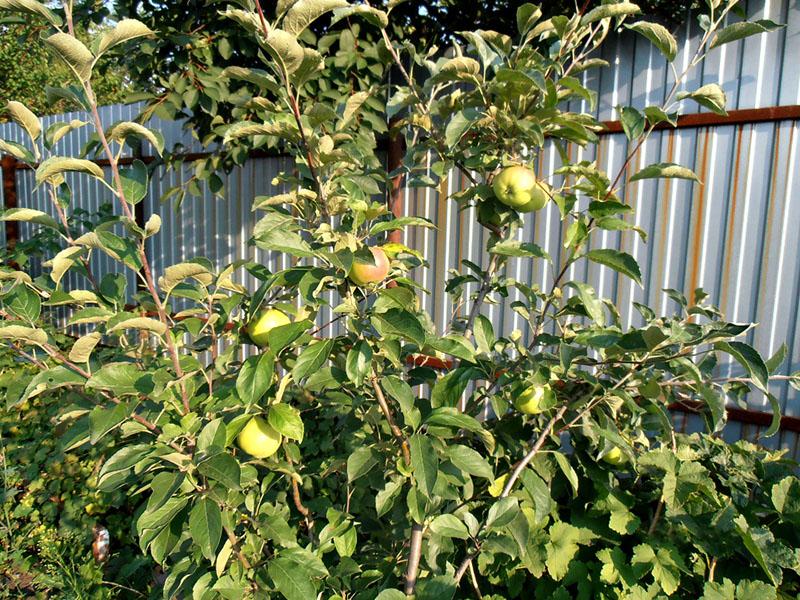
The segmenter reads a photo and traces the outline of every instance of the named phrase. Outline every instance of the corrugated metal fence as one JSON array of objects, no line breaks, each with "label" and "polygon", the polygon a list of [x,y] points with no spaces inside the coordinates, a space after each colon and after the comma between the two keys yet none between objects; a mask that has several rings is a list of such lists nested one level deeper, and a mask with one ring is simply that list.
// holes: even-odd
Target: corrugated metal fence
[{"label": "corrugated metal fence", "polygon": [[[620,195],[637,209],[632,219],[650,235],[646,245],[632,232],[605,232],[594,238],[595,245],[626,250],[639,261],[644,275],[643,289],[621,278],[608,268],[583,262],[572,267],[568,277],[589,281],[601,294],[617,300],[627,324],[637,320],[631,301],[644,302],[663,314],[676,308],[661,290],[673,287],[690,295],[694,288],[703,286],[731,320],[759,322],[747,340],[768,356],[786,341],[790,359],[781,371],[785,374],[800,367],[800,205],[794,197],[799,188],[800,86],[800,4],[797,0],[751,2],[751,16],[788,24],[784,30],[720,47],[685,81],[685,90],[716,82],[726,90],[729,109],[736,110],[726,121],[695,114],[678,129],[657,131],[632,159],[632,173],[648,163],[669,161],[693,167],[704,184],[675,181],[624,183]],[[161,214],[163,231],[148,248],[156,270],[195,256],[206,256],[221,265],[243,258],[254,259],[276,269],[278,259],[246,244],[257,216],[250,209],[253,196],[278,192],[270,183],[274,175],[291,166],[290,158],[254,158],[225,178],[226,198],[219,201],[206,190],[202,198],[187,198],[178,212],[158,200],[167,189],[191,177],[191,170],[157,171],[144,204],[144,214]],[[458,268],[463,259],[485,264],[484,233],[477,224],[473,208],[462,212],[446,197],[464,185],[463,175],[454,172],[439,189],[406,188],[403,213],[427,217],[437,224],[437,230],[411,229],[404,232],[404,243],[425,252],[431,267],[416,274],[431,294],[422,296],[423,304],[443,331],[456,308],[440,286],[449,269]],[[598,91],[597,117],[608,122],[616,119],[615,105],[628,104],[639,107],[660,103],[672,83],[672,75],[661,56],[646,40],[625,34],[608,44],[603,54],[612,67],[586,76],[586,85]],[[527,218],[519,238],[536,241],[558,261],[563,259],[561,223],[553,206]],[[572,158],[594,160],[612,174],[622,167],[629,149],[623,134],[609,133],[592,150],[572,149]],[[100,184],[80,176],[73,178],[75,205],[92,212],[111,196]],[[17,204],[52,211],[48,199],[33,190],[33,172],[16,171]],[[508,276],[547,287],[553,276],[538,263],[514,259],[509,265]],[[177,123],[153,120],[148,125],[163,132],[169,146],[181,142],[188,153],[204,151]],[[485,307],[497,330],[507,333],[521,325],[520,317],[505,304]],[[679,36],[678,71],[689,62],[699,37],[696,23],[689,21]],[[775,384],[773,390],[787,415],[800,415],[800,394],[785,385]],[[137,117],[139,105],[106,107],[100,111],[105,124]],[[89,129],[67,135],[56,147],[59,154],[74,155],[88,139]],[[785,430],[766,443],[798,453],[798,434]],[[757,436],[759,426],[733,421],[725,432],[731,438]],[[557,153],[547,150],[539,157],[541,173],[552,173],[558,166]],[[2,124],[0,137],[22,142],[22,134],[14,125]],[[102,256],[92,260],[99,274],[115,267]],[[766,399],[752,393],[749,407],[765,411]],[[69,114],[45,118],[46,125],[87,115]],[[701,426],[695,418],[682,424],[690,430]],[[697,112],[697,105],[685,105],[682,113]],[[723,374],[737,371],[734,365],[722,365]],[[129,290],[135,287],[134,276],[128,272]],[[248,276],[242,283],[252,288],[255,282]],[[24,237],[30,230],[23,224],[20,233]]]}]

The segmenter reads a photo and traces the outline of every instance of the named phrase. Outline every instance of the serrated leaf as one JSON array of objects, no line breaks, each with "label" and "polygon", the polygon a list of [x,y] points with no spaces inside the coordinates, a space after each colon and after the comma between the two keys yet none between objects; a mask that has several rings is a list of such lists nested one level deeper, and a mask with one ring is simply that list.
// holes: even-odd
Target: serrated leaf
[{"label": "serrated leaf", "polygon": [[718,84],[712,83],[703,86],[692,92],[682,92],[677,95],[677,100],[688,99],[694,100],[699,104],[709,109],[716,114],[724,116],[728,114],[725,109],[726,103],[726,96],[724,91]]},{"label": "serrated leaf", "polygon": [[768,389],[769,373],[768,369],[759,353],[751,346],[743,342],[733,341],[727,342],[721,341],[714,344],[715,349],[728,353],[746,370],[751,380],[758,389],[768,395]]},{"label": "serrated leaf", "polygon": [[235,387],[240,399],[247,404],[257,404],[272,384],[274,369],[274,356],[268,352],[260,355],[248,358],[242,365],[237,376]]},{"label": "serrated leaf", "polygon": [[99,406],[94,408],[89,415],[90,429],[90,443],[95,444],[108,433],[122,423],[128,417],[128,410],[125,404],[121,403],[112,406],[111,408],[106,408]]},{"label": "serrated leaf", "polygon": [[589,260],[606,266],[630,278],[641,286],[642,285],[640,268],[636,260],[630,255],[624,252],[612,249],[598,249],[587,252],[586,256]]},{"label": "serrated leaf", "polygon": [[478,452],[469,447],[457,444],[454,444],[447,447],[447,454],[450,461],[459,469],[471,475],[484,478],[490,480],[494,480],[494,474],[490,465]]},{"label": "serrated leaf", "polygon": [[25,13],[45,18],[52,26],[60,27],[63,22],[59,16],[44,5],[34,0],[0,0],[0,11],[8,11]]},{"label": "serrated leaf", "polygon": [[124,320],[116,324],[112,327],[108,329],[107,333],[113,333],[122,330],[129,329],[133,329],[152,332],[158,335],[164,335],[167,329],[166,325],[160,321],[155,319],[144,317],[136,317]]},{"label": "serrated leaf", "polygon": [[334,340],[329,339],[309,345],[299,355],[292,370],[292,377],[294,381],[299,382],[307,376],[319,370],[328,359],[334,344]]},{"label": "serrated leaf", "polygon": [[37,187],[46,181],[56,182],[55,178],[62,176],[66,172],[80,172],[88,174],[100,180],[104,181],[104,172],[97,164],[89,160],[74,158],[54,156],[45,160],[36,168],[35,179]]},{"label": "serrated leaf", "polygon": [[287,12],[281,25],[284,30],[290,34],[297,36],[303,31],[314,21],[326,13],[338,8],[348,7],[348,2],[345,0],[298,0]]},{"label": "serrated leaf", "polygon": [[439,463],[438,456],[430,440],[426,437],[421,435],[415,434],[409,440],[412,468],[415,480],[420,491],[428,498],[432,497],[434,487],[438,477],[438,469]]},{"label": "serrated leaf", "polygon": [[670,62],[674,60],[677,54],[677,43],[673,35],[663,25],[656,23],[643,21],[639,21],[631,25],[627,25],[626,27],[644,36],[653,43]]},{"label": "serrated leaf", "polygon": [[709,48],[713,49],[724,44],[751,36],[776,30],[785,27],[785,25],[777,24],[770,20],[765,20],[746,21],[734,23],[720,30],[714,35]]},{"label": "serrated leaf", "polygon": [[658,163],[647,166],[637,173],[630,177],[629,182],[653,178],[677,178],[690,180],[698,182],[700,181],[694,172],[690,169],[674,163]]},{"label": "serrated leaf", "polygon": [[41,134],[42,129],[39,118],[29,109],[22,103],[15,101],[9,101],[6,106],[6,111],[9,116],[26,131],[33,142],[37,140]]},{"label": "serrated leaf", "polygon": [[55,229],[59,229],[59,223],[52,217],[46,213],[35,209],[27,208],[12,208],[3,212],[0,217],[0,221],[19,221],[35,223]]},{"label": "serrated leaf", "polygon": [[205,557],[213,562],[222,534],[222,515],[218,504],[206,496],[196,501],[189,516],[189,528],[192,538],[192,543],[198,546]]},{"label": "serrated leaf", "polygon": [[234,457],[227,453],[221,453],[215,455],[199,464],[197,468],[200,473],[220,483],[226,488],[236,490],[240,489],[241,471],[239,464]]},{"label": "serrated leaf", "polygon": [[295,36],[283,30],[272,28],[266,38],[261,37],[260,39],[270,56],[280,65],[281,69],[288,75],[294,73],[303,63],[305,56],[303,48],[298,42]]},{"label": "serrated leaf", "polygon": [[84,82],[90,80],[94,59],[94,57],[90,51],[84,44],[74,37],[66,33],[58,32],[45,39],[45,42],[54,50],[56,54],[73,72],[77,76],[79,80]]},{"label": "serrated leaf", "polygon": [[469,539],[469,533],[466,526],[459,518],[452,514],[442,514],[435,517],[429,526],[430,531],[435,534],[444,537],[450,538],[465,539]]},{"label": "serrated leaf", "polygon": [[351,483],[357,479],[370,472],[379,462],[379,456],[373,448],[369,447],[361,447],[351,453],[347,460],[347,470],[348,482]]},{"label": "serrated leaf", "polygon": [[309,600],[317,597],[316,589],[310,572],[305,567],[290,559],[280,556],[270,561],[267,569],[270,577],[278,590],[287,600]]},{"label": "serrated leaf", "polygon": [[147,27],[144,23],[134,19],[122,19],[110,30],[106,32],[99,38],[99,42],[95,53],[98,57],[113,47],[131,40],[142,37],[153,36],[154,32]]},{"label": "serrated leaf", "polygon": [[86,388],[111,391],[115,396],[146,394],[150,393],[154,386],[151,374],[141,371],[132,363],[112,363],[104,365],[96,371],[92,375],[86,383]]},{"label": "serrated leaf", "polygon": [[269,409],[268,418],[269,425],[286,437],[302,442],[304,435],[304,426],[298,410],[286,404],[273,404]]},{"label": "serrated leaf", "polygon": [[75,363],[84,363],[88,361],[94,349],[100,341],[102,337],[99,333],[93,332],[78,339],[73,345],[69,353],[68,358]]}]

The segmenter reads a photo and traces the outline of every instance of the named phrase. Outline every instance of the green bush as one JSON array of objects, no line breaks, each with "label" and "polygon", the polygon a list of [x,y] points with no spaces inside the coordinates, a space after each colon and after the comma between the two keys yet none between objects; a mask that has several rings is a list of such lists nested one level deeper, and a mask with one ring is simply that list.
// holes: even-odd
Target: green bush
[{"label": "green bush", "polygon": [[[623,329],[619,308],[583,281],[567,279],[571,266],[590,261],[642,285],[635,257],[598,243],[598,233],[625,231],[646,237],[629,219],[633,210],[618,193],[622,183],[655,178],[698,179],[689,168],[667,163],[649,165],[627,177],[631,159],[657,125],[675,125],[678,102],[688,99],[723,114],[726,95],[716,83],[680,93],[682,80],[714,47],[779,27],[767,21],[726,25],[736,3],[711,0],[700,20],[704,34],[661,106],[618,108],[630,149],[624,168],[609,176],[591,161],[570,162],[569,145],[596,145],[600,125],[591,114],[569,112],[569,100],[595,101],[579,74],[604,65],[593,56],[613,28],[627,26],[648,38],[672,63],[678,44],[664,26],[634,19],[638,6],[618,1],[547,20],[533,4],[518,7],[515,32],[461,31],[445,55],[394,42],[388,29],[391,12],[338,0],[282,0],[269,15],[247,0],[223,11],[259,44],[263,69],[227,67],[216,75],[257,84],[260,93],[231,97],[230,121],[214,119],[225,142],[251,138],[253,146],[290,152],[296,163],[273,180],[284,193],[253,199],[261,216],[252,233],[255,247],[282,255],[289,266],[274,272],[252,260],[221,266],[199,256],[154,273],[145,246],[162,228],[159,215],[137,224],[133,207],[146,196],[151,173],[142,162],[121,166],[118,156],[129,139],[145,140],[161,153],[164,139],[141,123],[101,123],[92,82],[93,67],[109,50],[154,34],[139,21],[124,20],[87,46],[74,37],[70,3],[57,13],[33,0],[0,1],[0,8],[33,12],[49,22],[54,32],[43,41],[74,72],[76,85],[61,93],[92,114],[97,149],[109,163],[110,176],[87,158],[52,155],[53,129],[43,133],[37,116],[20,104],[7,107],[31,138],[24,144],[3,143],[3,150],[30,164],[57,217],[27,208],[6,211],[1,219],[31,222],[58,231],[61,247],[36,279],[24,271],[2,268],[0,340],[37,369],[16,379],[19,406],[43,395],[70,394],[60,443],[90,452],[113,447],[96,476],[98,491],[139,503],[130,525],[140,548],[164,569],[163,597],[393,600],[462,598],[774,598],[797,594],[800,550],[794,529],[800,498],[794,464],[744,442],[730,446],[715,438],[726,424],[726,403],[756,389],[765,395],[775,412],[767,437],[779,429],[778,403],[767,387],[787,355],[785,346],[766,361],[740,337],[752,326],[727,322],[702,291],[665,290],[679,309],[664,317],[637,303],[638,324]],[[426,257],[388,237],[391,232],[434,225],[421,217],[397,217],[386,208],[393,178],[449,193],[441,182],[456,168],[469,183],[441,201],[476,207],[487,236],[485,265],[468,262],[435,285],[466,304],[443,332],[421,306],[415,274],[427,267]],[[69,223],[72,173],[97,178],[114,194],[117,215],[83,232]],[[548,203],[559,211],[564,255],[555,260],[532,240],[518,238],[522,223]],[[668,409],[672,401],[698,402],[709,433],[686,437],[675,432]],[[389,125],[407,144],[401,167],[387,173],[375,135]],[[537,262],[553,274],[545,288],[518,281],[505,272],[511,258]],[[527,331],[497,331],[481,310],[487,302],[511,306]],[[89,274],[90,261],[100,252],[135,274],[142,287],[129,291],[121,273]],[[86,325],[91,331],[74,341],[47,325],[51,308],[68,309],[70,325]],[[348,25],[333,39],[308,33],[309,24],[326,16]],[[551,143],[564,163],[553,173],[536,173],[537,157]],[[327,78],[345,51],[351,87]],[[715,368],[722,361],[739,363],[743,375],[720,379]],[[66,272],[83,273],[82,289],[63,289]],[[379,41],[358,58],[363,30]],[[236,282],[245,271],[260,282],[254,291]]]}]

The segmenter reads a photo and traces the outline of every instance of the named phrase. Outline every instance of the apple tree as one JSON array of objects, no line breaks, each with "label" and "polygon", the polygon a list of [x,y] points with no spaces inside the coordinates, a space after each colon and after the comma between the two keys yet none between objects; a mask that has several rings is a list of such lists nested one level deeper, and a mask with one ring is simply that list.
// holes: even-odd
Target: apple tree
[{"label": "apple tree", "polygon": [[[602,125],[589,113],[570,111],[570,100],[595,101],[580,74],[604,66],[596,53],[612,31],[625,27],[650,40],[673,66],[678,44],[665,26],[643,20],[631,2],[613,2],[546,19],[532,3],[517,8],[515,31],[454,31],[450,49],[423,49],[390,34],[392,11],[343,0],[280,0],[274,8],[243,0],[222,9],[259,47],[260,68],[228,66],[219,76],[256,85],[260,93],[231,97],[230,120],[217,123],[227,143],[243,139],[292,154],[296,163],[276,179],[286,192],[253,201],[261,216],[251,235],[257,248],[290,256],[289,267],[274,272],[250,260],[222,266],[200,256],[155,272],[144,246],[162,226],[158,214],[138,224],[134,212],[150,173],[120,165],[120,151],[130,138],[143,139],[161,152],[162,137],[140,123],[102,123],[97,107],[92,69],[105,52],[153,35],[146,25],[128,18],[86,45],[75,37],[71,2],[56,10],[32,0],[0,0],[0,9],[35,15],[52,30],[42,41],[71,71],[75,83],[57,92],[89,114],[96,140],[108,173],[87,157],[53,155],[54,130],[42,131],[38,116],[17,102],[6,109],[30,137],[25,145],[2,141],[0,148],[35,169],[36,185],[50,196],[55,216],[25,207],[4,212],[2,219],[28,221],[56,231],[62,244],[41,276],[2,267],[0,340],[37,367],[17,401],[69,387],[82,399],[65,408],[68,446],[76,451],[103,441],[114,448],[99,471],[99,490],[123,491],[142,500],[132,526],[142,550],[164,567],[163,598],[443,598],[462,597],[769,598],[798,592],[800,503],[793,462],[746,442],[728,445],[716,436],[726,424],[726,403],[757,389],[773,403],[772,435],[779,427],[778,405],[767,384],[785,358],[785,348],[766,361],[740,337],[752,326],[728,322],[699,289],[689,298],[669,289],[678,311],[665,316],[637,303],[638,326],[622,327],[619,308],[583,281],[567,279],[572,264],[596,262],[641,285],[641,270],[631,255],[597,244],[602,231],[634,230],[621,183],[655,177],[697,178],[686,166],[660,163],[629,174],[631,157],[657,125],[674,125],[682,99],[724,113],[725,93],[714,83],[687,92],[681,85],[713,47],[778,27],[769,21],[728,23],[737,2],[708,0],[699,20],[704,33],[659,106],[618,108],[631,153],[620,172],[607,174],[593,161],[571,161],[566,145],[592,146]],[[435,284],[465,303],[446,331],[437,330],[419,302],[426,257],[388,237],[403,228],[433,226],[427,219],[395,216],[385,202],[399,176],[409,185],[435,186],[453,170],[463,173],[468,185],[443,201],[474,207],[488,234],[484,261]],[[340,49],[368,31],[381,45],[349,67],[381,74],[379,83],[344,93],[321,77],[338,59],[329,38],[308,31],[312,22],[340,24]],[[89,231],[75,231],[69,224],[74,173],[102,181],[116,204],[118,216]],[[520,225],[551,202],[562,219],[564,257],[551,257],[532,239],[518,240]],[[668,406],[688,400],[698,405],[709,431],[689,436],[675,432]],[[511,257],[540,262],[553,270],[546,289],[515,280],[505,271]],[[407,144],[400,166],[388,173],[379,150],[376,116]],[[482,309],[511,297],[528,331],[497,331]],[[42,324],[59,310],[91,330],[77,339],[54,339]],[[114,272],[97,279],[90,267],[98,253],[109,257],[140,280],[139,289],[128,291]],[[563,159],[555,173],[536,171],[537,158],[546,146],[555,148]],[[725,380],[714,370],[719,361],[737,361],[744,375]],[[64,274],[83,273],[83,289],[65,289]],[[255,290],[238,283],[246,270],[260,282]],[[336,316],[320,323],[325,308]]]}]

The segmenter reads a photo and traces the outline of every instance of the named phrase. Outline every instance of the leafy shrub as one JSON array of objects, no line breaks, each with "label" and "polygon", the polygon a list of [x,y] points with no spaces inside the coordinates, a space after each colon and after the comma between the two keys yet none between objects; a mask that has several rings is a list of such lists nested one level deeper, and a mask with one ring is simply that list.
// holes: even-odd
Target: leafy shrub
[{"label": "leafy shrub", "polygon": [[[767,361],[739,338],[751,326],[727,322],[698,289],[691,299],[667,289],[680,311],[664,317],[637,303],[638,324],[624,330],[618,308],[584,282],[566,279],[572,265],[591,260],[641,284],[640,269],[632,255],[597,245],[597,231],[640,231],[625,217],[633,211],[617,194],[632,157],[657,124],[675,124],[677,103],[685,98],[724,113],[725,93],[714,83],[680,94],[681,72],[661,106],[619,109],[632,150],[622,170],[612,177],[590,161],[571,162],[568,145],[594,145],[600,125],[590,114],[570,112],[568,100],[594,101],[577,74],[602,65],[592,57],[612,28],[628,24],[674,61],[678,45],[662,25],[631,21],[639,8],[622,1],[547,20],[533,4],[519,7],[515,36],[489,31],[464,32],[444,57],[391,41],[387,11],[336,0],[281,1],[269,17],[247,0],[223,12],[257,40],[265,69],[227,68],[218,76],[258,83],[260,95],[242,94],[230,111],[235,123],[216,121],[226,141],[252,137],[255,146],[291,151],[297,163],[275,179],[285,193],[254,200],[263,215],[252,234],[256,247],[286,255],[290,267],[273,272],[252,260],[221,267],[200,256],[154,274],[144,247],[162,226],[158,215],[137,224],[132,207],[147,193],[148,169],[141,162],[122,168],[118,153],[129,138],[143,139],[162,152],[161,136],[138,123],[101,123],[91,80],[93,64],[110,49],[153,34],[144,24],[126,19],[87,47],[74,38],[69,4],[58,14],[30,0],[0,5],[41,15],[58,31],[44,40],[75,74],[77,85],[62,92],[91,113],[111,178],[88,159],[48,155],[52,140],[33,113],[15,104],[8,109],[31,137],[30,144],[3,146],[36,169],[36,182],[51,195],[58,219],[30,208],[6,212],[2,218],[34,222],[59,232],[64,248],[49,260],[48,278],[3,268],[1,339],[39,369],[21,381],[20,402],[62,389],[81,398],[64,416],[68,444],[92,449],[109,443],[116,449],[97,474],[98,490],[142,499],[131,523],[140,547],[165,569],[164,598],[355,598],[546,597],[772,597],[796,593],[799,556],[793,526],[798,496],[792,463],[745,443],[730,446],[712,437],[726,425],[725,403],[754,388],[767,395],[776,413],[767,436],[778,430],[777,400],[768,393],[768,381],[785,358],[785,347]],[[410,227],[431,227],[426,219],[394,216],[383,200],[395,177],[435,189],[453,168],[470,182],[448,200],[476,208],[487,236],[486,266],[470,263],[438,285],[468,304],[446,332],[437,331],[421,305],[415,276],[427,258],[386,235]],[[345,40],[356,46],[362,26],[382,41],[381,50],[347,67],[400,75],[379,88],[342,90],[321,77],[323,61],[337,62],[330,38],[308,35],[308,24],[330,12],[334,21],[350,20]],[[102,180],[114,194],[120,215],[79,236],[66,219],[72,171]],[[766,21],[722,26],[736,2],[713,2],[700,20],[705,32],[689,64],[696,67],[713,47],[778,27]],[[564,256],[555,261],[532,240],[519,240],[520,223],[552,201],[562,222]],[[688,437],[675,433],[667,407],[683,400],[699,401],[711,435]],[[377,151],[376,118],[407,141],[401,166],[388,174]],[[43,307],[68,307],[72,324],[90,325],[91,332],[68,342],[43,327]],[[530,286],[505,274],[511,257],[534,261],[553,271],[549,287]],[[481,307],[510,298],[527,333],[496,331]],[[99,252],[136,273],[143,289],[126,291],[122,275],[88,276],[87,264]],[[629,178],[697,178],[684,166],[662,163],[646,167]],[[556,147],[564,164],[554,173],[535,173],[536,157],[548,143]],[[62,278],[70,269],[85,273],[85,290],[64,290]],[[744,376],[716,378],[717,361],[737,360]],[[260,281],[253,292],[235,280],[244,269]]]}]

